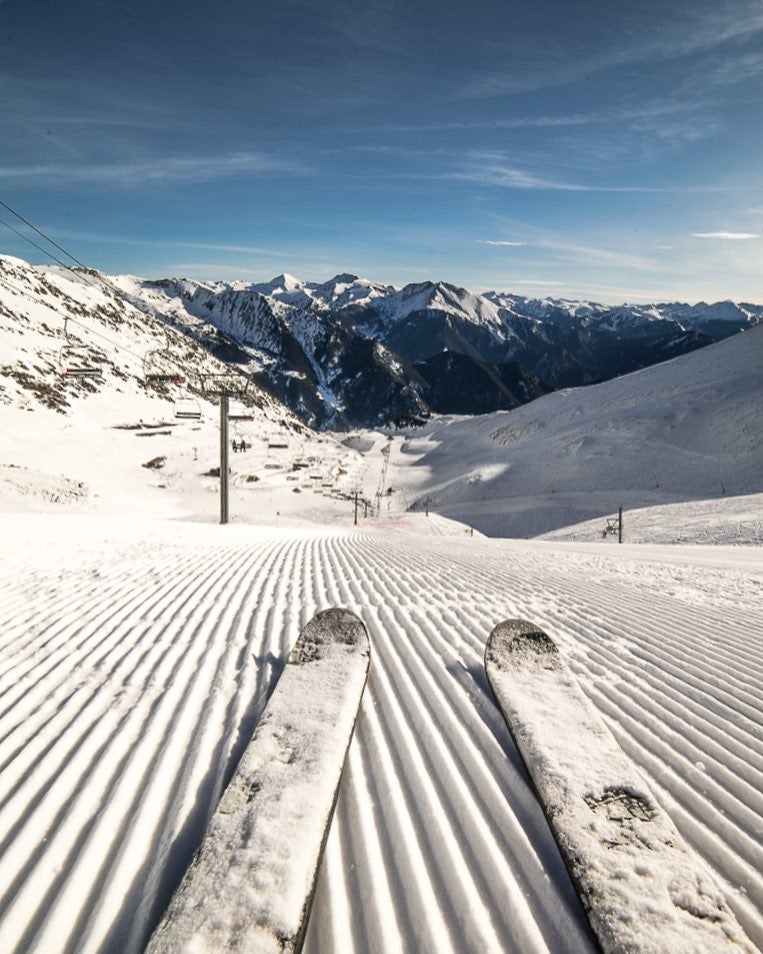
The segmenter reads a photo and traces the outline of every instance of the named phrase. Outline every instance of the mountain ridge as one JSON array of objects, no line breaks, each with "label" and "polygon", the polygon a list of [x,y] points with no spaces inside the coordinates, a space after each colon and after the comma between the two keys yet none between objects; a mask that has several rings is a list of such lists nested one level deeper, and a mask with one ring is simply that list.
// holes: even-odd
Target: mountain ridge
[{"label": "mountain ridge", "polygon": [[526,297],[496,292],[478,294],[445,281],[417,282],[398,288],[342,272],[323,282],[306,282],[286,272],[265,283],[199,281],[185,278],[146,279],[127,275],[108,277],[94,271],[35,266],[5,256],[0,261],[25,279],[27,294],[36,295],[47,281],[49,294],[57,294],[46,274],[104,287],[109,309],[120,299],[183,334],[216,358],[251,379],[258,388],[286,406],[311,428],[343,430],[425,418],[432,413],[476,414],[515,407],[552,390],[596,383],[684,354],[761,323],[763,306],[730,302],[608,306],[579,300]]}]

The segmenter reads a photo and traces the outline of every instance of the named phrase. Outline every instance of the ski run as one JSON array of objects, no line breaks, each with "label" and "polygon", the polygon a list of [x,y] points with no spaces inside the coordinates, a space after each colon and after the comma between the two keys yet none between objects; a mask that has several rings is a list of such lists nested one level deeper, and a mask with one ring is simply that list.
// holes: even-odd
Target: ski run
[{"label": "ski run", "polygon": [[[0,850],[0,954],[140,954],[164,916],[215,816],[215,810],[259,726],[299,634],[318,612],[339,607],[357,615],[367,631],[372,659],[317,877],[303,948],[309,954],[584,954],[598,947],[527,772],[488,684],[483,661],[488,635],[503,619],[528,619],[552,638],[585,695],[715,883],[750,941],[763,949],[763,559],[763,448],[762,327],[605,384],[554,393],[509,412],[470,418],[434,417],[424,427],[332,434],[310,432],[274,399],[258,393],[251,418],[232,421],[230,467],[230,524],[218,527],[220,413],[215,401],[184,383],[157,389],[146,379],[157,355],[188,378],[227,370],[190,337],[75,277],[4,258],[0,298]],[[659,951],[651,904],[623,881],[622,917],[639,926],[644,950]],[[61,373],[74,340],[101,358],[103,378],[84,381]],[[625,544],[602,534],[621,505],[625,511]],[[194,954],[219,954],[199,940]],[[307,718],[301,705],[294,719],[298,732]]]},{"label": "ski run", "polygon": [[303,630],[234,775],[216,809],[200,847],[147,949],[147,954],[172,954],[207,945],[211,951],[245,950],[251,954],[286,954],[302,949],[320,861],[368,673],[370,650],[367,633],[358,618],[346,610],[331,608],[316,615]]},{"label": "ski run", "polygon": [[604,954],[704,950],[737,952],[753,951],[728,908],[707,866],[688,848],[667,813],[662,810],[640,773],[618,744],[584,693],[552,639],[531,622],[522,620],[506,620],[493,629],[486,648],[485,663],[488,680],[531,777],[550,826]]},{"label": "ski run", "polygon": [[483,672],[484,643],[496,622],[509,616],[533,619],[555,639],[596,707],[692,847],[712,867],[737,918],[755,943],[763,942],[763,738],[760,687],[763,663],[760,629],[761,566],[758,548],[577,545],[426,534],[427,518],[417,514],[402,528],[269,528],[9,513],[2,517],[3,565],[0,785],[0,934],[3,951],[141,951],[170,901],[264,707],[272,684],[301,629],[318,610],[340,605],[359,615],[369,632],[373,660],[322,863],[305,945],[305,951],[578,952],[595,949],[587,921]]}]

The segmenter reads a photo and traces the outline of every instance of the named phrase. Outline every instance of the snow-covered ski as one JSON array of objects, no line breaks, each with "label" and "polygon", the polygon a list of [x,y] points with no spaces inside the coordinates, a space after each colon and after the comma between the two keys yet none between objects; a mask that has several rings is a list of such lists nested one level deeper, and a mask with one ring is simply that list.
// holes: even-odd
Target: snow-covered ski
[{"label": "snow-covered ski", "polygon": [[506,620],[493,629],[485,650],[485,667],[489,683],[529,773],[571,877],[605,954],[673,954],[678,951],[752,952],[756,950],[743,933],[709,870],[687,845],[666,812],[661,809],[635,765],[618,744],[548,635],[525,620]]},{"label": "snow-covered ski", "polygon": [[205,838],[146,950],[152,954],[197,951],[291,952],[301,950],[318,868],[339,789],[340,779],[355,725],[370,662],[370,647],[364,624],[350,611],[335,608],[318,613],[303,629],[251,741],[212,818]]}]

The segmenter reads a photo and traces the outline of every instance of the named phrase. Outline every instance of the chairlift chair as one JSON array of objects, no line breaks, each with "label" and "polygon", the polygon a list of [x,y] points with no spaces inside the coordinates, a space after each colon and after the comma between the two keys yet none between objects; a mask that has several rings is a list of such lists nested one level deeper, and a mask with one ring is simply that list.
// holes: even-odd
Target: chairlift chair
[{"label": "chairlift chair", "polygon": [[72,339],[69,334],[68,327],[69,318],[64,316],[64,335],[69,344],[64,345],[59,354],[59,363],[62,375],[66,377],[93,378],[102,378],[102,361],[94,360],[87,348],[80,344],[76,345],[71,343]]},{"label": "chairlift chair", "polygon": [[251,409],[247,407],[241,402],[235,402],[229,407],[228,414],[228,419],[231,421],[252,421],[255,419]]},{"label": "chairlift chair", "polygon": [[144,380],[149,384],[161,384],[168,383],[181,384],[185,382],[185,377],[177,371],[167,371],[166,364],[174,364],[168,336],[164,349],[154,349],[147,352],[143,360]]},{"label": "chairlift chair", "polygon": [[202,415],[201,407],[198,401],[193,398],[184,398],[174,403],[174,415],[176,419],[197,420],[201,419]]},{"label": "chairlift chair", "polygon": [[186,379],[178,373],[151,373],[144,376],[147,383],[165,383],[184,384]]},{"label": "chairlift chair", "polygon": [[93,362],[89,355],[81,349],[65,348],[61,351],[60,363],[62,375],[66,377],[89,378],[101,378],[103,374],[100,364]]}]

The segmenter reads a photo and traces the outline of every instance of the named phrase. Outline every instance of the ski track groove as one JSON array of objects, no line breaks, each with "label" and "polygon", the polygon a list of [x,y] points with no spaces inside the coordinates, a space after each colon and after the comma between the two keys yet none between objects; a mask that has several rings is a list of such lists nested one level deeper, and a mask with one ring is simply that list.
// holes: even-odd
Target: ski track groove
[{"label": "ski track groove", "polygon": [[[194,826],[199,841],[206,824],[234,767],[228,766],[230,737],[235,725],[234,715],[236,696],[226,694],[222,684],[237,680],[231,670],[240,653],[237,635],[247,639],[246,629],[241,633],[242,614],[245,600],[237,605],[226,601],[221,593],[200,621],[197,630],[215,633],[215,643],[206,645],[207,653],[201,653],[191,677],[185,682],[186,690],[173,713],[170,727],[154,759],[159,760],[164,749],[178,735],[177,728],[183,721],[187,726],[184,737],[191,740],[184,750],[194,756],[204,750],[212,752],[213,783],[206,786],[202,797],[197,796],[195,812],[199,817]],[[157,874],[170,850],[174,834],[171,820],[181,815],[181,805],[190,787],[189,776],[196,758],[185,759],[180,765],[176,774],[168,785],[162,815],[153,823],[158,834],[152,847],[152,858],[145,868],[143,879],[154,886],[158,881]],[[151,895],[145,893],[136,912],[131,912],[129,930],[126,941],[128,947],[145,944],[151,925],[149,921],[152,905]],[[253,562],[243,562],[233,577],[226,578],[225,587],[238,585],[242,580],[253,576]],[[103,863],[104,878],[115,867],[115,857]],[[206,699],[206,705],[190,705],[194,691],[202,699]],[[181,864],[183,871],[196,844],[188,844],[189,854]],[[205,660],[214,646],[218,657]],[[211,678],[201,679],[205,673],[205,661]],[[204,711],[203,724],[199,722],[196,714]],[[230,678],[224,680],[220,677],[227,670]],[[139,805],[130,816],[138,816]],[[211,701],[209,695],[209,683],[212,687]],[[94,932],[94,926],[88,925],[87,929]],[[120,837],[115,845],[123,843]]]},{"label": "ski track groove", "polygon": [[[28,735],[34,731],[31,727],[38,721],[48,724],[58,710],[67,704],[82,687],[82,682],[74,690],[65,682],[61,685],[59,694],[66,697],[58,702],[58,694],[47,695],[42,703],[37,701],[42,689],[36,691],[34,687],[43,687],[45,671],[25,676],[26,681],[34,677],[33,688],[25,692],[20,704],[17,724],[13,725],[0,744],[0,753],[2,744],[14,731],[26,729]],[[152,626],[148,626],[139,631],[130,625],[129,617],[122,620],[108,633],[104,633],[101,644],[106,646],[106,651],[91,668],[94,673],[110,663],[112,669],[106,676],[105,682],[115,677],[121,665],[134,651],[132,643],[115,638],[120,631],[131,635],[135,642],[149,637]],[[80,670],[87,657],[78,657],[71,650],[66,656],[67,676],[71,675],[72,670]],[[172,586],[165,595],[166,601],[186,588],[186,584]],[[123,676],[125,685],[129,684],[144,657],[139,657],[132,671]],[[82,702],[83,709],[97,696],[100,686],[96,686],[90,697]],[[21,739],[17,752],[8,757],[9,762],[28,741],[26,737]],[[36,712],[39,718],[30,724],[29,716]],[[160,596],[147,609],[160,605]],[[152,646],[149,642],[143,656],[151,652]],[[158,619],[153,622],[155,628],[162,620]],[[80,650],[85,643],[81,642],[76,648]],[[64,664],[60,663],[58,669],[64,669]],[[3,761],[2,768],[9,763]],[[55,710],[49,715],[51,709]]]},{"label": "ski track groove", "polygon": [[[702,813],[705,818],[720,815],[719,824],[723,826],[725,840],[735,840],[735,848],[756,859],[757,870],[763,870],[763,846],[754,840],[738,822],[745,821],[748,829],[760,821],[760,815],[737,798],[720,784],[707,776],[706,772],[698,772],[691,757],[680,750],[674,750],[671,743],[653,733],[643,731],[636,717],[641,712],[636,706],[606,705],[607,700],[599,697],[598,702],[610,717],[617,713],[616,734],[622,748],[631,755],[637,751],[639,759],[654,766],[659,766],[659,771],[654,774],[655,783],[664,785],[664,773],[669,772],[681,781],[681,790],[685,800],[691,800],[695,815]],[[697,795],[696,781],[701,781],[703,788],[701,796]],[[696,784],[690,785],[685,780],[693,777]],[[678,800],[676,792],[671,785],[672,797]],[[624,733],[625,725],[631,730],[630,735]]]},{"label": "ski track groove", "polygon": [[[729,709],[724,700],[730,697],[728,692],[713,696],[708,690],[709,681],[700,681],[689,669],[688,660],[681,670],[692,679],[693,683],[666,676],[666,669],[658,669],[653,662],[653,657],[640,650],[629,647],[627,655],[636,657],[641,666],[635,670],[623,663],[621,646],[619,652],[603,639],[591,654],[591,659],[600,670],[607,674],[605,678],[593,680],[593,685],[601,688],[601,683],[620,683],[620,688],[613,690],[624,696],[631,692],[641,691],[645,710],[659,711],[659,718],[666,726],[681,725],[687,734],[698,738],[698,744],[709,748],[716,738],[723,747],[724,754],[729,751],[729,739],[735,752],[759,758],[756,748],[760,747],[759,737],[739,727],[731,726],[723,731],[719,730],[708,715],[720,704]],[[701,702],[686,690],[694,686],[701,692]],[[701,723],[705,730],[701,737],[692,726]],[[675,694],[665,698],[664,690],[668,683]],[[688,722],[683,714],[693,713],[694,723]],[[588,632],[595,634],[598,628],[592,625]],[[666,701],[660,702],[662,696]]]},{"label": "ski track groove", "polygon": [[[374,791],[366,767],[368,760],[368,742],[364,719],[358,725],[356,743],[352,746],[336,812],[336,831],[330,839],[344,859],[342,869],[333,869],[333,880],[344,879],[348,859],[352,859],[350,868],[363,883],[363,899],[361,904],[348,905],[348,884],[338,898],[353,922],[352,936],[371,939],[382,950],[404,950],[404,939],[414,935],[414,924],[407,919],[402,929],[398,921],[409,912],[396,909],[393,898],[401,893],[401,886],[397,883],[395,892],[390,884],[396,870],[387,864],[381,834],[386,834],[382,816],[377,807],[379,793]],[[316,909],[325,905],[333,907],[335,903],[333,888],[321,894],[327,866],[323,865],[323,878],[319,879],[316,896]],[[343,945],[338,938],[335,945],[318,949],[340,951]],[[311,923],[320,924],[324,919],[316,916]],[[339,918],[333,917],[329,920],[334,924]]]},{"label": "ski track groove", "polygon": [[[406,663],[411,669],[415,665],[412,652],[404,654],[397,652],[387,654],[384,661],[387,701],[385,708],[394,707],[398,716],[396,736],[407,748],[409,761],[418,775],[424,797],[420,812],[421,825],[424,818],[428,819],[427,826],[432,832],[428,850],[437,869],[452,869],[472,872],[472,876],[463,878],[457,888],[446,884],[438,887],[438,895],[445,906],[444,911],[458,912],[466,908],[477,912],[477,920],[483,927],[483,936],[479,941],[466,935],[455,938],[455,950],[467,950],[476,943],[488,950],[497,949],[498,943],[495,934],[487,929],[492,926],[490,912],[484,908],[482,900],[486,893],[486,886],[479,873],[470,837],[458,837],[464,833],[466,819],[454,817],[454,807],[445,802],[446,781],[451,767],[445,759],[440,727],[434,728],[427,718],[428,713],[421,703],[415,681],[406,674]],[[378,628],[393,631],[398,628],[380,606]],[[451,917],[451,934],[458,922]],[[431,727],[427,732],[422,726]]]},{"label": "ski track groove", "polygon": [[[682,752],[694,762],[701,761],[713,767],[718,776],[716,780],[727,792],[739,792],[739,798],[753,806],[756,814],[763,817],[763,772],[749,759],[757,755],[751,748],[736,742],[730,734],[719,730],[701,707],[694,707],[695,722],[687,720],[683,713],[693,710],[682,700],[678,703],[673,699],[655,701],[654,691],[657,683],[655,679],[654,685],[646,684],[643,688],[632,682],[627,693],[618,690],[617,695],[624,712],[633,708],[642,715],[649,711],[655,717],[650,726],[651,733],[657,737],[663,737],[672,749]],[[596,692],[614,697],[615,692],[602,685],[596,687]],[[632,704],[638,699],[638,707]]]},{"label": "ski track groove", "polygon": [[[129,617],[118,622],[111,631],[104,632],[96,646],[88,646],[88,639],[82,640],[65,656],[65,664],[58,665],[65,679],[61,691],[67,694],[62,705],[66,706],[82,689],[86,681],[79,674],[77,687],[71,688],[67,682],[73,671],[79,671],[101,645],[107,649],[91,668],[91,672],[98,672],[108,660],[117,659],[110,675],[114,675],[122,662],[131,658],[134,651],[134,644],[125,642],[116,636],[123,632],[128,635],[131,631]],[[45,725],[45,734],[56,735],[49,731],[55,724],[46,710],[37,703],[35,692],[28,692],[23,702],[22,719],[15,728],[26,726],[30,735],[42,738],[36,725]],[[83,700],[79,711],[85,711],[105,685],[107,680],[95,684],[90,696]],[[188,598],[194,591],[195,585],[186,582],[171,589],[178,593],[187,593]],[[128,686],[141,662],[140,657],[133,670],[125,674],[123,684]],[[36,686],[44,685],[43,680],[51,666],[39,673],[35,673]],[[93,628],[93,633],[100,632],[97,615],[95,621],[88,622],[82,629]],[[133,639],[138,643],[149,631],[139,631],[132,629]],[[29,715],[37,711],[39,717],[30,724]],[[25,738],[24,745],[28,757],[33,754]],[[124,607],[131,605],[136,598],[125,602]],[[149,644],[146,655],[155,648]],[[68,718],[65,723],[70,726],[72,721]],[[31,707],[26,701],[31,697]],[[114,613],[108,619],[117,618]]]},{"label": "ski track groove", "polygon": [[[30,538],[15,565],[24,569],[21,588],[6,574],[0,641],[0,933],[4,950],[138,954],[193,853],[216,802],[239,759],[301,627],[321,608],[346,605],[365,621],[372,643],[372,667],[319,877],[305,951],[576,952],[593,949],[580,909],[522,766],[484,678],[482,656],[488,633],[502,618],[524,615],[555,634],[583,685],[623,746],[651,779],[694,846],[732,886],[746,886],[735,907],[759,944],[763,938],[763,893],[757,873],[763,866],[759,820],[763,807],[763,712],[758,691],[763,659],[750,607],[693,607],[681,595],[659,594],[617,558],[581,556],[591,579],[557,561],[552,551],[498,542],[460,541],[460,550],[375,531],[262,531],[232,542],[210,531],[193,549],[154,530],[147,538],[121,529],[104,538],[91,528],[81,542],[39,552]],[[656,570],[679,589],[692,575],[667,563]]]},{"label": "ski track groove", "polygon": [[[70,796],[65,813],[60,809],[55,823],[46,827],[49,852],[59,851],[59,864],[62,868],[65,861],[76,857],[79,864],[84,841],[90,831],[87,827],[79,832],[73,844],[67,846],[67,838],[55,839],[60,819],[74,810],[78,795],[84,788],[94,766],[99,776],[106,771],[104,767],[111,764],[111,759],[104,757],[110,743],[118,739],[123,742],[122,724],[118,722],[90,759],[86,763],[79,775],[74,776],[69,768],[72,752],[68,752],[63,764],[67,764],[66,770],[54,766],[45,780],[46,787],[54,777],[65,775],[69,777]],[[155,676],[165,664],[169,669],[164,680],[165,685],[169,684],[174,676],[181,672],[184,660],[178,644],[168,644],[166,653],[153,665],[151,675]],[[125,774],[118,770],[126,763],[118,762],[117,770],[102,783],[101,789],[112,793],[112,804],[114,784]],[[152,705],[140,726],[140,737],[144,736],[150,727],[152,715],[162,706]],[[104,720],[87,727],[82,738],[75,740],[75,751],[97,726],[99,730],[107,724]],[[208,573],[209,586],[213,586],[215,578],[219,582],[222,577],[222,560]],[[51,918],[50,899],[46,897],[40,905],[39,910],[44,911],[46,921]],[[24,937],[20,949],[27,949],[31,937]],[[28,884],[32,881],[28,867],[24,873]],[[123,756],[128,762],[133,756],[132,752]],[[174,725],[174,720],[170,720],[167,734]],[[47,799],[44,795],[38,805],[44,804]],[[36,923],[33,922],[31,929],[36,933]],[[25,825],[30,822],[32,818],[26,818]],[[137,721],[133,716],[132,722],[136,725]],[[62,942],[59,934],[56,941]],[[94,824],[96,820],[91,820],[90,825]]]},{"label": "ski track groove", "polygon": [[397,856],[400,883],[410,886],[410,892],[402,895],[407,907],[406,920],[414,926],[414,934],[407,940],[413,949],[459,952],[452,936],[452,926],[448,925],[443,911],[442,874],[433,863],[433,853],[427,817],[421,817],[419,801],[414,794],[412,778],[418,780],[418,767],[414,749],[397,712],[390,712],[391,718],[382,721],[378,716],[379,709],[389,701],[390,693],[383,675],[377,672],[372,677],[377,705],[363,708],[368,727],[369,748],[373,753],[372,765],[375,777],[388,778],[400,774],[400,785],[389,790],[385,807],[389,813],[387,826],[392,833],[393,843],[407,846],[403,857]]},{"label": "ski track groove", "polygon": [[[704,800],[679,772],[668,766],[650,752],[642,750],[641,758],[645,765],[645,771],[652,776],[652,782],[658,798],[670,813],[689,844],[693,846],[697,853],[733,889],[726,895],[728,902],[753,938],[762,936],[763,918],[760,913],[763,903],[763,887],[760,881],[760,846],[753,843],[747,834],[740,831],[720,813],[708,810]],[[614,735],[627,752],[627,734],[618,729]],[[751,912],[747,904],[748,899],[755,907]]]},{"label": "ski track groove", "polygon": [[[380,603],[375,602],[366,611],[368,624],[376,616],[375,625],[370,625],[371,633],[376,634],[373,679],[385,711],[394,711],[395,718],[393,724],[386,727],[394,735],[396,748],[405,752],[405,758],[424,791],[424,805],[411,805],[409,809],[416,821],[413,827],[418,832],[422,856],[434,858],[427,865],[437,872],[444,866],[438,862],[444,849],[446,856],[455,850],[456,840],[453,836],[453,828],[432,779],[437,777],[438,766],[427,754],[427,747],[416,743],[414,726],[418,720],[401,701],[401,694],[394,681],[402,679],[399,654],[393,651],[393,635],[399,635],[400,629],[395,620],[387,618]],[[445,911],[456,912],[465,905],[473,907],[481,905],[479,892],[474,884],[464,880],[460,886],[466,897],[457,902],[454,897],[443,912],[443,898],[448,899],[452,887],[439,883],[434,890],[440,900],[441,920],[446,924]],[[468,949],[466,937],[453,937],[458,920],[450,916],[450,942],[456,951]],[[332,577],[346,581],[355,578],[357,563],[347,572],[332,572]],[[334,571],[340,568],[337,554],[326,554],[324,565],[331,566]],[[489,933],[480,943],[487,949],[497,949],[497,939]],[[466,868],[460,855],[446,860],[445,867],[452,865]],[[441,836],[424,834],[424,819],[428,816],[430,829],[434,826]],[[489,922],[489,916],[483,909],[481,923]],[[352,587],[344,585],[345,595]],[[404,586],[406,581],[398,579],[398,584]]]},{"label": "ski track groove", "polygon": [[[415,735],[418,724],[431,727],[425,739],[418,739],[418,756],[426,767],[422,775],[435,780],[437,792],[447,792],[449,779],[462,779],[455,797],[435,810],[426,805],[422,814],[440,817],[441,841],[463,844],[467,856],[448,862],[459,869],[474,872],[469,884],[463,878],[460,887],[467,897],[452,902],[447,909],[450,920],[454,912],[470,905],[479,924],[500,916],[503,934],[509,921],[520,923],[526,907],[525,895],[538,891],[540,861],[523,874],[522,855],[514,846],[518,840],[529,857],[535,855],[525,828],[546,841],[545,854],[557,855],[536,801],[523,774],[528,799],[522,824],[506,812],[505,784],[506,752],[495,746],[491,765],[479,753],[481,739],[467,728],[473,705],[462,686],[438,660],[461,657],[464,650],[472,656],[471,665],[481,667],[485,636],[468,639],[476,628],[473,620],[461,630],[456,621],[446,610],[443,621],[435,624],[414,609],[421,601],[423,587],[411,578],[411,564],[404,568],[397,563],[382,570],[366,557],[360,559],[347,547],[335,556],[333,564],[338,579],[354,581],[363,565],[374,599],[366,601],[366,613],[374,640],[373,681],[382,669],[392,686],[398,684],[396,709]],[[511,886],[512,879],[506,869],[507,859],[512,859],[514,878],[518,878],[523,890],[512,905],[510,887],[499,904],[492,904],[493,915],[481,909],[479,899],[493,896],[498,885]],[[500,945],[496,937],[460,939],[467,949],[499,950]],[[522,943],[525,950],[544,949],[541,939],[530,931]],[[427,586],[436,601],[447,582],[429,577]],[[491,713],[507,739],[509,735],[494,704]],[[552,949],[561,950],[562,937],[551,938]],[[399,599],[401,590],[408,599]],[[394,589],[384,582],[394,581]],[[561,871],[561,859],[555,858]]]}]

